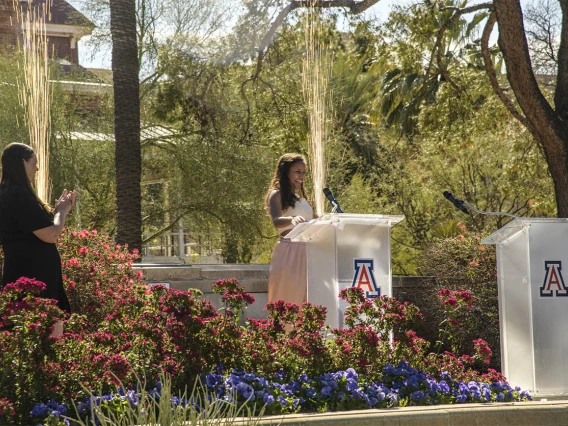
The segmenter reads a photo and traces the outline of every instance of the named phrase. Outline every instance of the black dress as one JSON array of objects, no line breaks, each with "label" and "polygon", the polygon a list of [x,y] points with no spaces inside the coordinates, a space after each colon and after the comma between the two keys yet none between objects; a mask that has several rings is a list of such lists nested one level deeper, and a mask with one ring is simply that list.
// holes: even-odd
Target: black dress
[{"label": "black dress", "polygon": [[63,286],[61,263],[61,259],[55,244],[42,241],[32,232],[53,225],[53,216],[44,209],[32,192],[15,184],[10,184],[0,194],[0,239],[4,252],[4,262],[2,278],[2,289],[7,283],[12,283],[21,277],[34,278],[46,284],[46,290],[39,296],[57,300],[59,308],[70,313],[70,305]]}]

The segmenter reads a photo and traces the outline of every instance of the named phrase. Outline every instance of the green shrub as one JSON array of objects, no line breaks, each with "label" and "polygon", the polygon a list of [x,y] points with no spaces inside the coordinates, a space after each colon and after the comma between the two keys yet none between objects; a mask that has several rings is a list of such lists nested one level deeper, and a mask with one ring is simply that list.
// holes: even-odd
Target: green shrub
[{"label": "green shrub", "polygon": [[[440,353],[445,350],[457,353],[471,353],[475,351],[474,340],[481,338],[487,342],[493,351],[493,357],[488,367],[500,369],[500,355],[496,257],[495,245],[482,245],[480,236],[467,230],[465,225],[460,225],[461,234],[454,237],[439,239],[430,245],[424,253],[421,274],[435,277],[435,284],[424,291],[425,302],[421,307],[422,312],[432,323],[440,324],[436,351]],[[471,300],[463,296],[470,292]],[[478,364],[479,369],[485,367]],[[451,294],[444,290],[451,290]]]}]

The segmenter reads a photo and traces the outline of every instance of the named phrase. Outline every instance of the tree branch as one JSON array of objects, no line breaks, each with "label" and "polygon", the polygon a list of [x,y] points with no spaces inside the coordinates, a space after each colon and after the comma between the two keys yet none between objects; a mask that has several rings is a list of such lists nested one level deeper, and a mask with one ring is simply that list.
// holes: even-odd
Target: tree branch
[{"label": "tree branch", "polygon": [[354,0],[292,0],[278,15],[272,24],[269,30],[262,40],[257,50],[260,60],[268,47],[272,42],[278,28],[284,21],[291,11],[300,8],[325,8],[342,7],[349,8],[352,14],[357,14],[361,13],[378,2],[380,0],[362,0],[358,1]]},{"label": "tree branch", "polygon": [[[520,108],[531,125],[529,129],[533,135],[540,139],[554,140],[558,143],[557,136],[552,134],[559,130],[554,128],[558,121],[558,116],[542,93],[540,89],[533,70],[526,35],[524,31],[522,10],[518,0],[495,0],[495,10],[499,27],[498,45],[504,57],[507,69],[507,77]],[[563,147],[557,145],[554,150],[560,153]]]},{"label": "tree branch", "polygon": [[471,13],[479,10],[486,9],[491,9],[493,8],[493,4],[492,2],[488,2],[486,3],[482,3],[468,7],[464,8],[454,7],[456,6],[451,6],[441,7],[440,10],[443,11],[448,10],[452,10],[461,15],[464,14]]},{"label": "tree branch", "polygon": [[259,46],[256,50],[258,54],[257,61],[254,74],[249,77],[242,83],[240,88],[241,96],[244,100],[247,106],[247,117],[243,134],[242,143],[250,136],[250,127],[251,119],[250,102],[246,95],[245,88],[248,83],[257,80],[262,70],[262,66],[266,51],[272,43],[278,28],[284,21],[291,11],[300,8],[323,8],[342,7],[349,8],[353,14],[359,14],[378,2],[380,0],[362,0],[358,1],[354,0],[292,0],[278,15],[271,25],[269,30],[260,42]]},{"label": "tree branch", "polygon": [[492,11],[484,28],[481,40],[481,48],[485,69],[490,81],[492,87],[494,91],[507,108],[511,114],[530,130],[530,125],[527,120],[518,110],[512,101],[504,92],[500,85],[495,72],[489,50],[488,42],[496,20],[496,15],[495,11]]},{"label": "tree branch", "polygon": [[[444,7],[440,8],[441,11],[448,10],[453,10],[454,12],[452,16],[441,26],[438,32],[434,49],[434,52],[436,56],[437,65],[442,75],[456,90],[460,94],[464,91],[454,82],[442,61],[442,41],[446,30],[457,20],[463,15],[471,13],[479,10],[492,8],[492,3],[483,3],[464,8],[450,7]],[[431,58],[428,70],[430,70],[432,62],[432,58]]]},{"label": "tree branch", "polygon": [[291,11],[298,7],[294,1],[286,6],[279,14],[273,23],[272,23],[270,28],[266,35],[263,38],[257,50],[260,58],[264,52],[272,42],[278,28],[280,26]]},{"label": "tree branch", "polygon": [[380,0],[362,0],[358,1],[354,0],[296,0],[291,2],[295,4],[294,8],[325,8],[342,7],[350,9],[351,13],[358,14],[366,10],[370,7],[378,2]]},{"label": "tree branch", "polygon": [[555,95],[555,108],[558,115],[562,120],[568,120],[568,0],[559,0],[562,11],[562,26],[560,44],[558,51],[558,61],[557,84]]},{"label": "tree branch", "polygon": [[246,103],[247,116],[243,136],[241,139],[241,145],[248,139],[250,135],[251,113],[250,101],[246,95],[245,87],[249,82],[254,81],[258,78],[262,69],[262,65],[265,52],[259,51],[256,65],[254,74],[248,78],[242,83],[240,88],[241,96]]},{"label": "tree branch", "polygon": [[178,215],[170,224],[162,228],[151,235],[147,237],[142,240],[142,244],[144,244],[148,242],[173,228],[184,215],[186,213],[181,213],[183,214]]}]

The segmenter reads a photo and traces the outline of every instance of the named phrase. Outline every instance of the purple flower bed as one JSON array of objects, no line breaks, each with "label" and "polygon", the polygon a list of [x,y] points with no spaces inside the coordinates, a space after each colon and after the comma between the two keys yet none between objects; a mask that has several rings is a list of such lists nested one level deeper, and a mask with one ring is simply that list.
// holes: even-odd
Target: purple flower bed
[{"label": "purple flower bed", "polygon": [[[288,382],[284,373],[277,374],[271,379],[252,373],[240,370],[225,374],[221,372],[206,374],[203,379],[203,387],[210,402],[216,399],[240,405],[245,404],[257,412],[264,406],[264,415],[309,412],[342,411],[359,409],[461,403],[511,402],[532,400],[529,393],[518,388],[512,388],[505,382],[484,383],[473,381],[466,383],[453,380],[449,374],[443,374],[443,380],[437,380],[429,374],[414,369],[402,360],[397,366],[388,365],[383,369],[383,382],[368,382],[352,368],[311,378],[304,374]],[[133,390],[125,392],[119,388],[117,392],[76,402],[77,412],[85,422],[91,414],[91,406],[105,404],[108,410],[125,402],[134,408],[139,404],[142,398],[140,394]],[[32,418],[43,421],[48,418],[55,419],[67,415],[72,417],[76,414],[68,412],[66,405],[51,401],[36,405],[30,414]],[[182,408],[200,410],[196,399],[171,398],[171,409]],[[162,385],[159,381],[147,394],[151,399],[160,400]]]}]

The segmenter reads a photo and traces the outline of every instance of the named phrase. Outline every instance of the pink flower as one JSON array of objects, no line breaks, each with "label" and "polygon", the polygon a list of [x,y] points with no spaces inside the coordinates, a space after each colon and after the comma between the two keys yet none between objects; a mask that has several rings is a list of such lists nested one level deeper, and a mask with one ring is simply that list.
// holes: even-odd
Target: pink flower
[{"label": "pink flower", "polygon": [[80,262],[76,258],[72,258],[67,261],[67,267],[72,268],[77,268],[80,266]]},{"label": "pink flower", "polygon": [[22,293],[38,294],[45,290],[46,286],[44,282],[39,281],[33,278],[20,277],[15,283],[11,283],[7,284],[4,288],[4,293],[12,290],[18,293]]},{"label": "pink flower", "polygon": [[474,345],[474,349],[476,353],[476,357],[477,356],[483,360],[486,364],[489,364],[491,360],[492,355],[492,351],[488,344],[485,340],[481,339],[476,339],[478,340],[473,340]]},{"label": "pink flower", "polygon": [[458,304],[457,300],[454,298],[450,297],[443,301],[442,305],[444,305],[448,304],[452,306],[457,306]]}]

